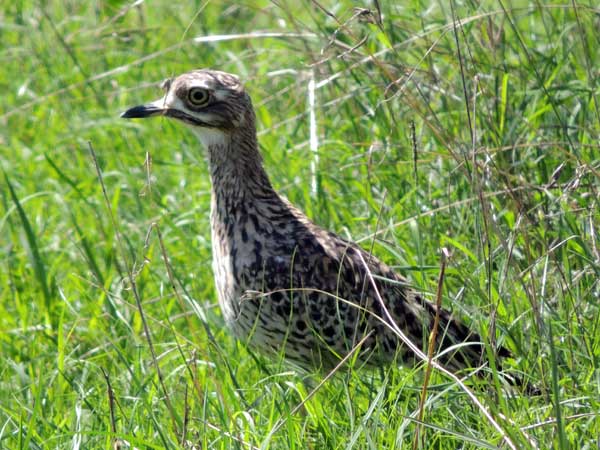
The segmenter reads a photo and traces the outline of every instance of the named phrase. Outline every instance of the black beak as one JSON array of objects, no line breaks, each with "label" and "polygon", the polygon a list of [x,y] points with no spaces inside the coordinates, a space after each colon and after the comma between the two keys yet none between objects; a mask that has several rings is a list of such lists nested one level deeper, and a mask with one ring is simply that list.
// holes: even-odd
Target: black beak
[{"label": "black beak", "polygon": [[120,115],[121,118],[144,118],[163,114],[167,109],[160,107],[153,103],[149,104],[136,106],[127,110]]}]

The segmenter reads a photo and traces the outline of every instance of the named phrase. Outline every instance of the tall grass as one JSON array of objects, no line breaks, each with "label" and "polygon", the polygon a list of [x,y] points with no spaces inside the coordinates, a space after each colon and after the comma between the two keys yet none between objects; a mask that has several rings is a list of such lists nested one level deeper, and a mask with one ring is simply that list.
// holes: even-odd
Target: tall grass
[{"label": "tall grass", "polygon": [[[599,39],[600,10],[591,3],[547,4],[533,1],[435,2],[369,2],[357,9],[354,2],[113,2],[4,2],[1,7],[0,180],[0,448],[100,448],[130,445],[139,448],[452,448],[597,448],[600,434],[599,208],[600,172]],[[240,74],[255,102],[265,164],[277,188],[319,224],[357,241],[403,273],[424,293],[434,299],[443,247],[450,253],[442,288],[444,305],[470,324],[490,345],[507,345],[516,356],[502,369],[520,373],[545,392],[539,398],[503,390],[493,369],[487,386],[468,384],[482,408],[454,381],[433,370],[419,423],[425,365],[376,371],[344,370],[320,385],[324,375],[306,376],[279,362],[251,352],[224,329],[213,288],[208,220],[210,188],[203,151],[185,129],[164,119],[141,123],[119,120],[122,109],[158,97],[161,79],[202,66]]]}]

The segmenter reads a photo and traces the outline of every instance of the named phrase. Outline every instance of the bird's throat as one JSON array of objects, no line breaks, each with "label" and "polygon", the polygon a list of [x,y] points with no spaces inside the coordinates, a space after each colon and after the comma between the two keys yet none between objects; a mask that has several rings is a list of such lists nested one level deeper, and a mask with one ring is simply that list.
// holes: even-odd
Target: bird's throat
[{"label": "bird's throat", "polygon": [[259,152],[255,134],[222,134],[210,136],[204,135],[201,139],[207,149],[207,153],[212,187],[213,215],[217,215],[213,219],[227,222],[233,220],[244,210],[252,209],[259,211],[261,203],[278,203],[282,201],[273,188],[262,164],[262,159]]}]

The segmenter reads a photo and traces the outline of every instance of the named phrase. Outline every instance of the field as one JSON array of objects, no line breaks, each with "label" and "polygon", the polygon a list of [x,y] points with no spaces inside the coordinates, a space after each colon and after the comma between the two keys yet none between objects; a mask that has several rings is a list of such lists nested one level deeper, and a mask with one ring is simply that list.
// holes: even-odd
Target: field
[{"label": "field", "polygon": [[[600,436],[600,9],[591,2],[540,2],[531,0],[363,2],[333,1],[147,2],[21,1],[0,5],[0,380],[0,448],[5,449],[193,449],[598,449]],[[118,117],[126,108],[159,98],[161,80],[203,66],[239,74],[254,100],[265,167],[277,189],[319,224],[359,243],[405,275],[431,300],[441,280],[443,305],[483,336],[492,356],[495,345],[506,345],[514,355],[502,369],[525,377],[543,391],[539,397],[506,388],[493,367],[479,383],[467,371],[461,384],[423,363],[413,367],[384,367],[374,372],[344,368],[332,376],[300,373],[281,361],[252,352],[225,329],[217,303],[212,274],[209,216],[210,184],[203,148],[185,127],[165,119],[134,121]]]}]

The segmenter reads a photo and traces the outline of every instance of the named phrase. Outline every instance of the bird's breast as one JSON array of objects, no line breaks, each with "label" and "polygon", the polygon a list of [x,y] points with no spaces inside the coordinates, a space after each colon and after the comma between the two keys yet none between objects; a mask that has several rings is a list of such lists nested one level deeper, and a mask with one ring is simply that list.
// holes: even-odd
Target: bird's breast
[{"label": "bird's breast", "polygon": [[249,293],[265,293],[278,288],[290,287],[290,269],[293,263],[294,249],[290,247],[290,237],[281,235],[279,239],[274,239],[252,220],[248,220],[241,223],[218,220],[213,220],[211,225],[212,236],[213,268],[216,288],[221,309],[226,322],[231,324],[238,318],[245,300]]}]

